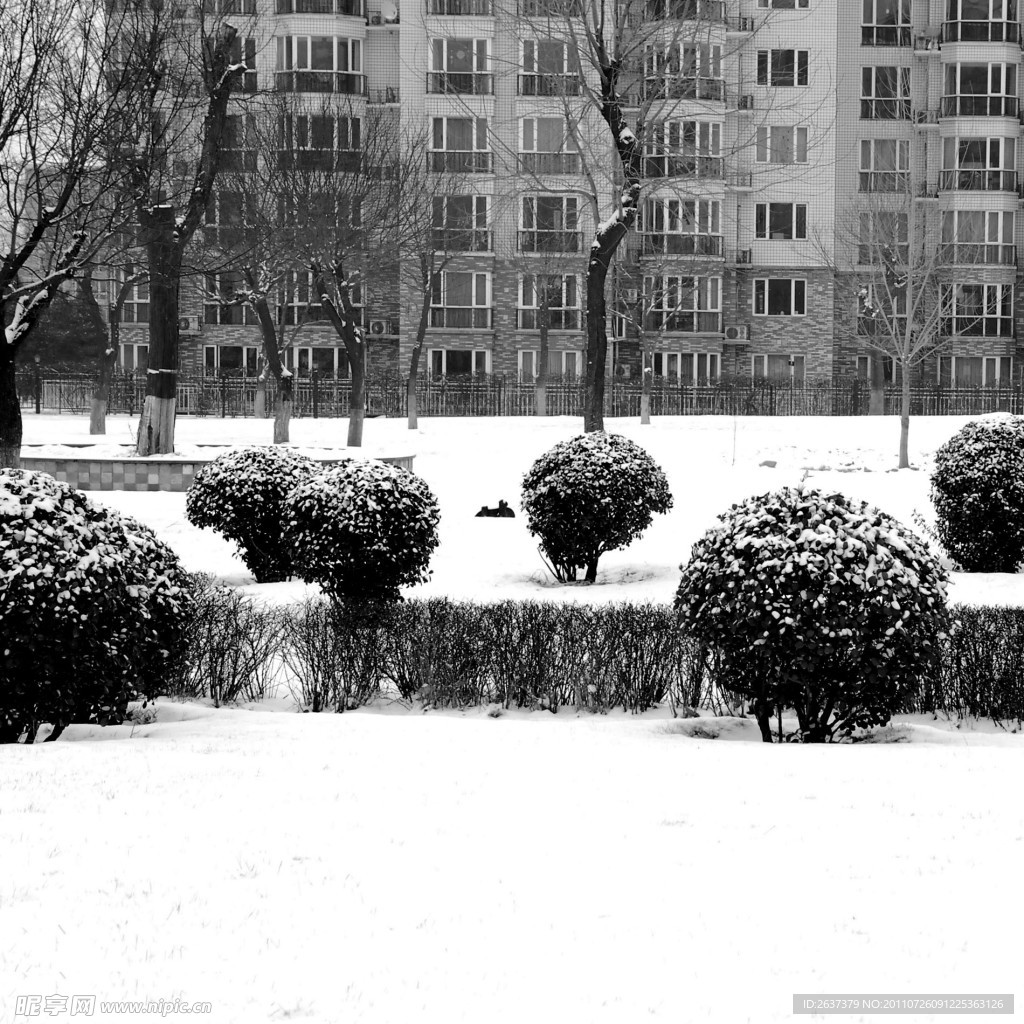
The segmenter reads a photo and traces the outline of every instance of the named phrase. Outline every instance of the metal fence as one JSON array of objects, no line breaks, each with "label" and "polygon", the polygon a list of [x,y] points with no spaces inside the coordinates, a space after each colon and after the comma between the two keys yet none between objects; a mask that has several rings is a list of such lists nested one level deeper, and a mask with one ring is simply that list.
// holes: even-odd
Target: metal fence
[{"label": "metal fence", "polygon": [[[864,381],[844,379],[825,379],[798,385],[787,382],[725,381],[696,385],[656,380],[651,391],[651,415],[851,416],[867,414],[869,391]],[[423,377],[417,381],[418,413],[425,416],[526,416],[534,414],[534,384],[498,374],[467,377]],[[214,417],[252,417],[257,415],[260,384],[255,377],[194,377],[180,376],[176,399],[179,414]],[[1024,413],[1024,387],[946,388],[931,386],[911,389],[911,415],[974,415],[992,412]],[[29,370],[16,373],[19,398],[24,410],[80,414],[88,413],[96,380],[89,374]],[[298,417],[347,417],[351,386],[348,380],[312,377],[294,380],[294,415]],[[367,381],[367,415],[407,416],[406,381],[391,376]],[[135,415],[142,409],[146,384],[144,374],[118,373],[112,381],[108,412]],[[547,415],[583,416],[584,384],[578,379],[553,379],[547,386]],[[641,381],[615,379],[606,386],[604,414],[631,418],[640,414]],[[885,396],[885,414],[898,414],[900,401],[899,388],[889,387]],[[267,415],[273,407],[274,381],[265,384]]]}]

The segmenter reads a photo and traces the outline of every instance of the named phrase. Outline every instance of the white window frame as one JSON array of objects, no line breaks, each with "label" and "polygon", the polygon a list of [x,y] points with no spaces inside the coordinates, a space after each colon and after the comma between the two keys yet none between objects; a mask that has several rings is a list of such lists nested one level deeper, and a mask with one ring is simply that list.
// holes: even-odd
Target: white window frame
[{"label": "white window frame", "polygon": [[[247,344],[240,342],[225,341],[221,342],[203,345],[203,372],[204,376],[212,375],[217,376],[221,370],[221,349],[229,347],[242,349],[242,363],[241,372],[243,376],[255,376],[259,367],[260,349],[258,345]],[[212,366],[209,356],[213,354]]]},{"label": "white window frame", "polygon": [[[807,315],[807,281],[803,278],[791,278],[774,277],[770,278],[755,278],[753,282],[752,315],[759,317],[802,317]],[[786,281],[790,283],[790,313],[769,313],[769,293],[771,284],[778,284]],[[763,307],[764,312],[758,312],[759,298],[760,292],[760,303]]]},{"label": "white window frame", "polygon": [[[860,192],[883,192],[898,191],[906,184],[910,171],[910,140],[897,138],[872,138],[861,140],[859,148],[860,156],[859,188]],[[879,155],[889,144],[893,144],[895,161],[893,166],[886,165],[882,170]],[[892,187],[878,188],[879,184],[886,184]]]},{"label": "white window frame", "polygon": [[[943,247],[953,246],[952,257],[954,262],[996,263],[1010,265],[1016,262],[1014,250],[1016,215],[1015,211],[969,210],[943,210],[941,221],[941,242]],[[979,217],[982,221],[981,237],[974,231],[967,233],[962,230],[964,223]],[[969,238],[960,236],[969,233]]]},{"label": "white window frame", "polygon": [[[936,381],[941,385],[943,381],[943,364],[948,362],[949,370],[949,388],[958,388],[956,381],[956,364],[958,360],[977,358],[982,360],[982,387],[1012,387],[1014,377],[1014,360],[1012,356],[954,356],[940,355],[936,362]],[[1004,384],[1002,370],[1004,361],[1009,361],[1009,373]]]},{"label": "white window frame", "polygon": [[[794,49],[787,47],[773,47],[757,51],[755,81],[758,86],[772,88],[800,88],[809,86],[809,49]],[[794,53],[794,73],[792,82],[776,82],[773,70],[776,60],[773,55],[777,53]],[[765,72],[762,80],[762,64]]]},{"label": "white window frame", "polygon": [[[974,338],[980,337],[1007,338],[1012,336],[1014,321],[1014,285],[973,281],[965,282],[961,281],[940,284],[940,300],[942,316],[944,321],[954,320],[995,321],[998,327],[1008,325],[1009,331],[992,333],[984,330],[980,333],[972,332],[968,334],[955,333],[960,336]],[[960,312],[958,301],[963,288],[982,289],[982,311],[979,315],[972,312]],[[1009,313],[1004,315],[1001,310],[1008,307]],[[1000,311],[989,312],[993,309]]]},{"label": "white window frame", "polygon": [[314,353],[331,352],[333,366],[330,373],[319,379],[345,380],[350,378],[350,369],[347,352],[343,345],[332,344],[324,345],[298,345],[288,345],[282,354],[284,365],[298,379],[310,379],[315,361]]},{"label": "white window frame", "polygon": [[[808,129],[802,126],[777,125],[779,126],[761,126],[756,130],[755,163],[774,163],[782,166],[808,163]],[[791,151],[793,155],[793,160],[773,160],[773,149],[772,138],[773,132],[793,132]]]},{"label": "white window frame", "polygon": [[[491,160],[490,137],[487,117],[465,116],[445,116],[431,117],[430,151],[435,170],[467,171],[474,173],[491,173]],[[472,148],[468,150],[449,148],[451,123],[458,121],[468,121],[472,123]],[[469,154],[469,167],[438,168],[438,162],[434,154]],[[440,161],[445,164],[452,163],[457,165],[461,161]]]},{"label": "white window frame", "polygon": [[[532,116],[520,118],[518,135],[519,143],[519,163],[522,170],[534,173],[578,173],[580,162],[577,140],[564,117],[558,116]],[[541,121],[559,123],[561,127],[561,144],[557,150],[539,149]]]},{"label": "white window frame", "polygon": [[[343,36],[282,35],[275,36],[276,68],[277,72],[314,71],[362,75],[362,39]],[[314,39],[330,39],[332,43],[332,67],[312,67],[312,43]],[[339,60],[339,55],[343,50],[345,54],[345,61]],[[341,67],[341,63],[347,63],[348,67]],[[304,48],[305,56],[300,53]]]},{"label": "white window frame", "polygon": [[[768,361],[770,357],[785,357],[788,361],[789,377],[791,381],[798,380],[802,383],[806,381],[806,355],[799,353],[757,353],[751,355],[751,374],[752,380],[776,380],[780,378],[768,376]],[[761,372],[757,371],[760,362]]]},{"label": "white window frame", "polygon": [[[721,375],[721,353],[713,352],[684,352],[679,350],[657,349],[652,354],[652,370],[655,378],[671,380],[693,387],[699,383],[717,380]],[[690,374],[683,374],[685,360],[689,360]],[[702,361],[707,372],[702,376],[700,372]]]},{"label": "white window frame", "polygon": [[[866,65],[861,67],[861,89],[860,118],[870,120],[893,120],[908,119],[911,114],[911,67],[907,65]],[[879,95],[878,88],[881,71],[896,71],[896,95]]]},{"label": "white window frame", "polygon": [[[127,290],[125,299],[120,310],[119,323],[148,323],[150,314],[150,302],[149,281],[145,280],[134,284]],[[117,281],[114,286],[112,294],[116,295],[125,280],[140,272],[140,268],[132,264],[128,264],[116,273]],[[140,320],[140,307],[145,307],[143,316]]]},{"label": "white window frame", "polygon": [[[487,244],[482,247],[475,245],[470,249],[461,249],[453,251],[465,251],[482,252],[491,250],[491,196],[485,194],[469,193],[467,194],[436,196],[432,198],[431,215],[432,234],[436,237],[441,233],[439,240],[443,242],[440,248],[445,249],[449,248],[447,239],[451,236],[471,235],[471,241],[475,242],[480,235]],[[454,226],[450,225],[450,202],[456,200],[471,200],[473,223],[471,227]],[[440,219],[438,215],[439,209],[441,213]]]},{"label": "white window frame", "polygon": [[[120,342],[119,361],[120,367],[127,372],[145,372],[144,368],[140,367],[139,362],[139,358],[140,350],[144,350],[146,357],[146,368],[148,368],[148,358],[149,346],[148,342]],[[128,360],[126,357],[129,352],[131,353],[131,366],[127,366]]]},{"label": "white window frame", "polygon": [[[466,350],[459,346],[452,345],[443,347],[437,346],[429,348],[427,354],[427,373],[432,377],[435,373],[434,368],[435,355],[440,355],[441,368],[440,375],[447,375],[447,355],[450,348],[461,352]],[[484,373],[488,375],[491,371],[491,352],[487,349],[471,348],[471,360],[473,365],[472,374]]]},{"label": "white window frame", "polygon": [[[650,329],[670,333],[718,333],[721,328],[722,302],[722,278],[716,275],[661,274],[652,276],[645,276],[643,281],[644,293],[649,299],[646,317],[653,324]],[[692,330],[670,325],[664,327],[665,319],[672,317],[690,317]],[[716,327],[701,328],[701,314],[708,319],[713,318],[718,322]],[[691,300],[689,306],[682,303],[687,297]],[[671,301],[674,295],[679,301]]]},{"label": "white window frame", "polygon": [[[577,379],[582,375],[583,359],[583,352],[579,349],[548,349],[548,371],[549,379],[552,375],[563,377],[568,376],[572,379]],[[540,350],[536,348],[519,348],[517,352],[517,369],[519,381],[536,381],[539,364]],[[576,369],[570,373],[566,368],[571,356],[576,365]],[[530,368],[523,368],[527,356],[529,356]],[[557,363],[557,367],[552,365],[553,361]]]},{"label": "white window frame", "polygon": [[758,7],[764,9],[789,10],[800,9],[807,10],[809,0],[758,0]]},{"label": "white window frame", "polygon": [[721,152],[721,142],[724,126],[722,122],[693,118],[673,118],[665,121],[655,121],[648,126],[644,147],[645,174],[652,176],[691,176],[718,177],[724,170]]},{"label": "white window frame", "polygon": [[[755,204],[755,239],[771,241],[790,241],[807,239],[807,205],[799,203],[779,202],[766,201]],[[792,226],[792,234],[788,236],[774,237],[769,230],[771,223],[771,207],[790,207],[790,222]],[[804,231],[800,233],[800,220]],[[763,219],[763,228],[759,225]]]},{"label": "white window frame", "polygon": [[[886,4],[890,0],[863,0],[861,12],[861,45],[882,46],[907,46],[911,45],[912,23],[912,15],[911,0],[900,0],[896,22],[878,21],[880,4]],[[870,4],[870,18],[868,14],[868,4]],[[892,40],[888,39],[891,34]]]},{"label": "white window frame", "polygon": [[[582,289],[579,276],[575,274],[559,274],[519,274],[517,285],[519,324],[528,318],[522,314],[529,312],[537,313],[540,309],[536,280],[539,276],[558,280],[559,303],[548,302],[549,318],[557,311],[563,311],[563,326],[549,325],[549,331],[579,331],[583,322]],[[575,299],[575,304],[565,304],[567,285],[571,280]],[[564,327],[564,314],[567,311],[575,314],[575,322]],[[519,330],[538,330],[539,326],[534,316],[534,326],[520,326]]]},{"label": "white window frame", "polygon": [[[445,270],[435,275],[435,281],[431,283],[431,310],[486,310],[486,324],[454,327],[446,322],[437,326],[449,329],[466,330],[488,330],[491,326],[491,311],[493,295],[493,285],[491,272]],[[454,306],[449,303],[449,282],[454,275],[468,275],[472,277],[471,290],[472,304],[464,306]],[[435,318],[447,321],[448,316],[446,312]],[[485,302],[479,301],[482,287]],[[440,300],[435,302],[435,296]],[[472,319],[477,319],[474,313]]]},{"label": "white window frame", "polygon": [[248,302],[244,300],[232,305],[225,305],[212,301],[209,296],[215,294],[225,294],[225,287],[233,287],[237,289],[245,286],[241,271],[223,271],[205,276],[205,289],[203,313],[204,324],[226,326],[259,326],[259,321],[256,313]]}]

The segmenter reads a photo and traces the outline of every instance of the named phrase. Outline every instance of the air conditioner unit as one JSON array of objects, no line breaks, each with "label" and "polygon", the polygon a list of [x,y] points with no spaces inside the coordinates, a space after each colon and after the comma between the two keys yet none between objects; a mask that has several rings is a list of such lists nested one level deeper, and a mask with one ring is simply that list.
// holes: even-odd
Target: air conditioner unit
[{"label": "air conditioner unit", "polygon": [[744,324],[742,325],[730,325],[725,327],[724,334],[726,340],[730,341],[749,340],[749,325]]},{"label": "air conditioner unit", "polygon": [[369,333],[376,336],[389,335],[392,333],[391,322],[385,319],[374,319],[369,321]]},{"label": "air conditioner unit", "polygon": [[749,249],[741,249],[736,251],[736,264],[751,264],[752,260],[752,250],[748,248]]},{"label": "air conditioner unit", "polygon": [[379,25],[383,24],[383,20],[380,13],[376,13],[371,16],[370,21],[371,25]]},{"label": "air conditioner unit", "polygon": [[201,317],[196,316],[181,316],[178,321],[179,333],[187,335],[197,334],[201,333],[202,325]]},{"label": "air conditioner unit", "polygon": [[752,110],[754,107],[754,96],[751,94],[745,94],[738,97],[738,108],[742,110]]}]

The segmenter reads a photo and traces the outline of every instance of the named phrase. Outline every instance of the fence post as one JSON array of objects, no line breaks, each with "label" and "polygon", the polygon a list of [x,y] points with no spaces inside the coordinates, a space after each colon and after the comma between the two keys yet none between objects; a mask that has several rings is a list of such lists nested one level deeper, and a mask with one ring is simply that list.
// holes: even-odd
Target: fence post
[{"label": "fence post", "polygon": [[312,416],[314,419],[318,418],[319,408],[318,372],[314,367],[311,372],[312,406]]},{"label": "fence post", "polygon": [[37,415],[41,413],[41,390],[40,367],[40,357],[38,354],[34,356],[34,389],[35,411]]}]

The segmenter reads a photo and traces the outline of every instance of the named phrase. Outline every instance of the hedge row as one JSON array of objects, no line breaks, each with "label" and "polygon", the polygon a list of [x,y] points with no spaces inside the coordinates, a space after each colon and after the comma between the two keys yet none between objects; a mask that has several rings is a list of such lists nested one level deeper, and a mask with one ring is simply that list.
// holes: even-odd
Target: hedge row
[{"label": "hedge row", "polygon": [[[682,633],[672,607],[652,604],[572,605],[509,601],[481,604],[435,599],[347,607],[321,599],[279,609],[257,605],[227,587],[202,587],[188,654],[170,675],[164,692],[216,701],[259,700],[286,685],[303,709],[344,711],[384,697],[450,708],[497,705],[502,707],[642,711],[660,704],[724,711],[734,701],[712,651]],[[1020,721],[1024,718],[1024,608],[953,607],[955,625],[943,647],[941,673],[909,696],[902,710]]]}]

